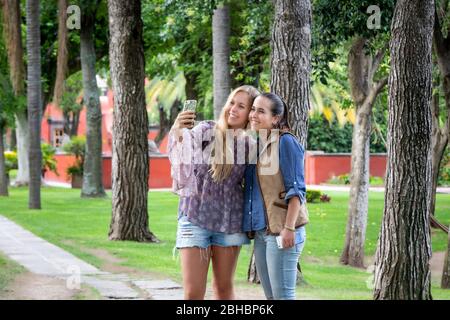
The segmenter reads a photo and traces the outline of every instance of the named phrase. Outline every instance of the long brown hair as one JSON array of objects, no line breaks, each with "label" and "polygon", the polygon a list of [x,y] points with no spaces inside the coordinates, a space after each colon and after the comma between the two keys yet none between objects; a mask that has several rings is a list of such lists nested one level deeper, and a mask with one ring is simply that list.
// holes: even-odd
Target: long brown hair
[{"label": "long brown hair", "polygon": [[211,159],[213,159],[210,170],[209,171],[212,177],[215,182],[220,182],[229,177],[232,170],[233,164],[226,164],[227,155],[233,159],[234,157],[234,150],[227,149],[226,140],[226,133],[229,128],[228,123],[228,119],[231,108],[231,101],[238,92],[245,92],[250,96],[252,105],[254,100],[260,93],[255,87],[248,85],[243,85],[232,91],[228,97],[224,107],[223,108],[214,129],[214,146],[211,151]]}]

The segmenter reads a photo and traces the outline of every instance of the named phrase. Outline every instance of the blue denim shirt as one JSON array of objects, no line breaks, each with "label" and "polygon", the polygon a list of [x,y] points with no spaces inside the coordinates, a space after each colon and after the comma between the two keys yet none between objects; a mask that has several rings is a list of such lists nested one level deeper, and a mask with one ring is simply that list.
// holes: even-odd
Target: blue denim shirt
[{"label": "blue denim shirt", "polygon": [[[279,150],[280,168],[284,181],[286,193],[285,200],[287,205],[290,198],[298,196],[302,204],[305,201],[306,189],[304,177],[304,149],[296,139],[291,134],[285,134],[280,139]],[[266,228],[266,220],[263,201],[256,173],[256,164],[248,164],[245,171],[244,200],[243,231],[258,231]]]}]

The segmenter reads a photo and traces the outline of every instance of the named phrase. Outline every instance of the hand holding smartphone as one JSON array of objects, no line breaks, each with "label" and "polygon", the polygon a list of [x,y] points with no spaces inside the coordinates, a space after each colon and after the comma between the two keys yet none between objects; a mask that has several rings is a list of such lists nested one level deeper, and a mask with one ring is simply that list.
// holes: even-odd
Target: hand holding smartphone
[{"label": "hand holding smartphone", "polygon": [[196,100],[186,100],[183,107],[183,111],[190,111],[195,112],[196,108],[197,102]]}]

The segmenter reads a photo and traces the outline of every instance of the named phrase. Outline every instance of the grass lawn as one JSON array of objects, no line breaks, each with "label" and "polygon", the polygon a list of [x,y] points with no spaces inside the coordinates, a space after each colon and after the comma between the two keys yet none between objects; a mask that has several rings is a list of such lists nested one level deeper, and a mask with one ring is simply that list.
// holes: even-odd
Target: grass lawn
[{"label": "grass lawn", "polygon": [[[158,244],[146,244],[142,243],[109,241],[107,237],[111,213],[111,194],[105,199],[81,199],[79,190],[48,188],[42,188],[42,211],[27,210],[28,192],[26,188],[10,188],[10,197],[0,199],[0,213],[45,239],[67,250],[98,267],[102,265],[102,259],[83,249],[103,249],[123,260],[123,265],[142,270],[164,274],[177,281],[181,281],[179,262],[171,253],[175,243],[178,197],[168,192],[150,192],[149,201],[150,228],[162,242]],[[298,298],[337,299],[371,299],[372,293],[367,284],[371,278],[371,274],[363,270],[339,265],[338,261],[343,245],[347,215],[348,192],[327,192],[331,199],[331,203],[309,204],[310,223],[307,227],[307,241],[302,258],[302,267],[307,285],[298,288]],[[382,214],[383,202],[383,193],[371,192],[369,196],[370,202],[366,243],[367,265],[375,252]],[[250,246],[244,246],[241,252],[236,279],[238,285],[250,289],[254,286],[246,283],[247,268],[251,252]],[[439,194],[437,200],[436,213],[439,220],[446,225],[450,225],[450,196]],[[433,230],[433,252],[444,251],[447,245],[447,236],[441,231]],[[450,290],[439,289],[439,284],[434,274],[432,291],[434,299],[450,299]],[[3,268],[0,268],[0,285],[2,277]]]},{"label": "grass lawn", "polygon": [[13,281],[15,277],[24,271],[25,269],[21,266],[11,260],[6,258],[4,255],[0,253],[0,297],[4,292],[9,283]]}]

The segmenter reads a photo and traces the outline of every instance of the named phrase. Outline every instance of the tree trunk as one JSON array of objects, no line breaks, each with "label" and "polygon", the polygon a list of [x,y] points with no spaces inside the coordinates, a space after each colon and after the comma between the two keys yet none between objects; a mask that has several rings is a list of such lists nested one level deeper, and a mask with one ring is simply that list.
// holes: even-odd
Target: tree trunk
[{"label": "tree trunk", "polygon": [[384,49],[379,50],[374,59],[364,51],[367,40],[363,38],[357,37],[354,41],[351,49],[349,53],[348,66],[348,75],[351,91],[352,98],[355,105],[356,120],[353,130],[350,183],[351,182],[348,216],[346,231],[346,237],[343,251],[340,260],[342,264],[362,268],[364,268],[364,248],[367,223],[368,207],[370,144],[372,110],[377,96],[386,83],[386,78],[373,85],[373,77],[384,55]]},{"label": "tree trunk", "polygon": [[15,116],[17,148],[18,165],[18,169],[16,178],[14,186],[25,186],[29,185],[30,177],[29,157],[30,141],[29,136],[28,117],[26,109],[16,113]]},{"label": "tree trunk", "polygon": [[247,281],[252,283],[259,284],[260,282],[260,280],[257,272],[255,260],[254,249],[253,247],[252,254],[248,270],[247,279]]},{"label": "tree trunk", "polygon": [[66,77],[68,66],[68,48],[67,50],[68,38],[67,27],[66,23],[67,19],[67,9],[68,5],[67,0],[58,0],[58,42],[57,65],[57,69],[55,83],[53,100],[56,105],[59,105],[59,103],[64,91],[64,85]]},{"label": "tree trunk", "polygon": [[230,16],[229,7],[225,5],[226,6],[220,6],[216,9],[214,11],[212,22],[213,46],[213,66],[214,88],[214,118],[218,119],[220,115],[221,111],[225,104],[228,96],[231,90],[230,63],[230,46],[229,42],[230,36]]},{"label": "tree trunk", "polygon": [[94,42],[95,8],[89,7],[85,7],[83,11],[80,34],[80,53],[83,77],[83,89],[84,95],[83,99],[86,105],[86,148],[83,172],[83,184],[81,194],[82,197],[102,197],[106,196],[103,186],[102,179],[102,116],[99,97],[99,90],[97,85],[95,64],[96,60]]},{"label": "tree trunk", "polygon": [[[434,215],[435,211],[436,191],[441,162],[450,137],[450,29],[444,39],[441,29],[441,24],[436,13],[434,27],[433,42],[439,68],[443,81],[443,88],[445,100],[447,118],[444,127],[440,129],[439,122],[439,101],[433,101],[432,108],[432,190],[432,194],[430,204],[430,215]],[[432,226],[437,227],[433,222]],[[434,99],[438,99],[439,95]]]},{"label": "tree trunk", "polygon": [[27,71],[28,75],[27,86],[27,96],[30,146],[29,153],[30,180],[29,189],[29,209],[41,209],[40,194],[41,178],[42,158],[40,142],[41,132],[41,76],[40,35],[40,5],[39,0],[27,0],[26,5],[27,19],[27,52],[28,62]]},{"label": "tree trunk", "polygon": [[[25,70],[23,52],[21,30],[21,25],[20,0],[2,0],[3,17],[5,41],[8,53],[8,61],[12,86],[16,97],[20,96],[24,94],[24,84]],[[15,114],[17,150],[18,158],[18,170],[16,180],[16,185],[20,186],[29,184],[29,163],[28,161],[29,141],[27,110],[20,110],[18,109]]]},{"label": "tree trunk", "polygon": [[294,132],[297,136],[301,144],[306,148],[308,125],[308,114],[310,107],[310,85],[311,55],[310,51],[311,43],[311,5],[310,0],[275,0],[274,5],[275,12],[271,43],[271,91],[277,94],[286,102],[289,112],[289,122]]},{"label": "tree trunk", "polygon": [[[271,91],[277,94],[286,102],[288,109],[288,119],[291,127],[298,138],[300,143],[306,148],[308,127],[308,114],[310,107],[310,83],[311,61],[311,4],[310,0],[276,0],[274,3],[274,20],[271,41]],[[299,270],[298,278],[303,278],[300,267]]]},{"label": "tree trunk", "polygon": [[81,111],[75,111],[77,112],[71,111],[63,111],[64,125],[63,129],[64,133],[68,135],[70,137],[76,136],[78,134],[78,130],[80,114]]},{"label": "tree trunk", "polygon": [[108,4],[110,36],[110,57],[111,75],[114,99],[113,140],[112,169],[112,219],[109,234],[109,240],[127,240],[157,242],[157,238],[149,231],[147,205],[149,165],[148,148],[148,119],[145,103],[144,80],[144,58],[142,34],[141,1],[137,0],[122,1],[118,0],[109,0]]},{"label": "tree trunk", "polygon": [[9,148],[10,150],[14,150],[18,147],[17,146],[16,129],[11,129],[10,134],[9,144]]},{"label": "tree trunk", "polygon": [[1,119],[0,120],[0,196],[8,196],[8,185],[6,171],[4,152],[5,151],[3,139],[4,126]]},{"label": "tree trunk", "polygon": [[432,193],[430,203],[430,215],[434,215],[435,211],[436,196],[436,192],[439,176],[439,172],[444,153],[448,143],[450,124],[450,102],[450,88],[449,83],[450,77],[445,80],[443,87],[445,92],[447,89],[446,95],[449,95],[446,99],[447,119],[445,127],[441,128],[439,125],[439,115],[440,111],[439,104],[439,92],[433,95],[432,104],[432,144],[431,153],[432,161],[431,159],[432,167]]},{"label": "tree trunk", "polygon": [[450,240],[450,231],[448,234],[448,245],[447,250],[445,255],[443,272],[441,282],[441,288],[445,289],[449,289],[450,287]]},{"label": "tree trunk", "polygon": [[391,27],[391,69],[389,80],[388,162],[384,209],[384,213],[375,261],[375,276],[374,299],[431,299],[430,278],[431,237],[429,219],[429,203],[431,195],[431,107],[432,60],[431,62],[434,10],[434,1],[412,0],[399,0],[396,5]]},{"label": "tree trunk", "polygon": [[170,130],[170,129],[174,122],[178,114],[179,106],[180,108],[181,103],[179,100],[175,100],[170,110],[170,114],[168,116],[167,114],[162,107],[159,109],[160,115],[160,129],[156,137],[155,138],[155,144],[159,147],[162,142],[164,138]]}]

